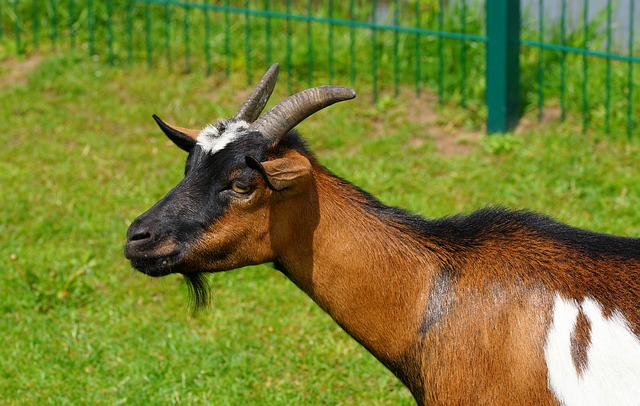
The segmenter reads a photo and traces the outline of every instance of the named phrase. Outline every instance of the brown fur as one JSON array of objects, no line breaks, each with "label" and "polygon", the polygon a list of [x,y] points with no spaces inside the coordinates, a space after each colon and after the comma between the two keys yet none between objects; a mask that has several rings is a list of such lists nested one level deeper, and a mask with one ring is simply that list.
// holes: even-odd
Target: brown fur
[{"label": "brown fur", "polygon": [[[508,399],[519,400],[521,404],[550,404],[551,395],[546,388],[546,373],[542,348],[549,316],[549,297],[542,288],[527,288],[521,283],[516,291],[482,282],[467,280],[479,278],[470,273],[440,292],[443,297],[428,297],[438,283],[435,277],[446,258],[438,249],[415,251],[419,236],[398,234],[361,205],[351,201],[353,194],[340,193],[340,185],[317,168],[310,193],[301,193],[295,202],[286,201],[282,207],[271,212],[275,218],[269,223],[293,231],[285,241],[272,241],[288,277],[306,292],[348,332],[398,375],[410,388],[420,403],[453,404],[476,403],[481,395],[484,404],[497,404]],[[430,312],[436,303],[440,307],[428,331],[422,333],[425,311]],[[300,207],[308,208],[308,215],[292,215]],[[506,307],[503,295],[514,302],[513,307]],[[474,320],[479,314],[484,314],[484,320]],[[502,383],[496,386],[496,378]]]},{"label": "brown fur", "polygon": [[174,240],[172,239],[166,239],[162,241],[159,244],[154,252],[158,255],[168,255],[172,253],[176,250],[178,246]]},{"label": "brown fur", "polygon": [[236,268],[240,262],[245,265],[254,265],[272,261],[272,253],[270,246],[271,236],[267,229],[251,226],[254,224],[268,222],[268,208],[264,205],[272,191],[264,188],[247,202],[230,207],[221,218],[205,231],[195,247],[191,251],[186,261],[194,265],[193,268],[203,271],[217,271]]},{"label": "brown fur", "polygon": [[589,321],[580,309],[577,319],[575,328],[571,336],[571,353],[575,368],[579,375],[587,367],[587,353],[591,337],[591,327]]},{"label": "brown fur", "polygon": [[[316,167],[312,193],[302,193],[318,201],[295,202],[319,210],[311,228],[302,227],[277,249],[290,278],[306,292],[348,332],[400,377],[411,390],[419,403],[438,404],[557,404],[548,387],[543,349],[550,320],[553,293],[558,292],[569,298],[593,297],[609,309],[619,309],[637,329],[637,311],[632,309],[634,297],[616,293],[615,278],[592,277],[594,269],[620,269],[621,265],[586,258],[581,252],[570,252],[558,243],[516,228],[505,234],[495,233],[479,247],[453,253],[443,248],[442,241],[425,241],[423,237],[410,233],[400,234],[352,199],[355,195]],[[456,273],[436,297],[428,297],[439,289],[437,277],[449,264],[455,264]],[[637,294],[637,282],[628,277],[627,286]],[[298,242],[312,236],[311,246],[303,246]],[[425,315],[436,314],[425,328]],[[584,344],[585,336],[580,335],[577,342]],[[431,248],[417,250],[417,245]]]},{"label": "brown fur", "polygon": [[[633,331],[637,336],[640,332],[640,313],[637,305],[640,301],[640,261],[625,261],[609,257],[593,258],[575,249],[569,249],[557,241],[553,241],[539,235],[531,234],[526,230],[514,230],[503,242],[497,236],[488,242],[483,251],[483,258],[478,275],[481,279],[471,281],[471,287],[483,284],[482,279],[493,280],[501,280],[510,286],[517,279],[528,285],[540,283],[562,294],[563,297],[581,301],[586,297],[591,297],[603,306],[605,315],[610,314],[616,310],[620,311],[629,322]],[[504,272],[505,263],[509,265],[509,272]]]},{"label": "brown fur", "polygon": [[543,289],[526,290],[522,287],[507,290],[495,286],[491,292],[467,292],[457,298],[455,309],[427,334],[423,348],[424,386],[426,390],[424,402],[428,404],[469,404],[504,405],[509,404],[530,405],[553,404],[553,397],[547,387],[546,368],[542,351],[548,318],[540,315],[548,315],[550,304]]}]

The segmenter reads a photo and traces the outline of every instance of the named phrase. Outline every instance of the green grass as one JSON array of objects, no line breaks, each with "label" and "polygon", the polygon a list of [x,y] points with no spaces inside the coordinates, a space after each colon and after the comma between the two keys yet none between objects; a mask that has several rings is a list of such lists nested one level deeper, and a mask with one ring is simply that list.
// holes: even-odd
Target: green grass
[{"label": "green grass", "polygon": [[[43,55],[34,70],[21,70],[21,61],[5,58],[0,67],[0,186],[3,198],[0,207],[0,310],[0,398],[4,404],[167,404],[412,404],[410,395],[395,378],[292,284],[269,267],[256,267],[210,276],[214,293],[212,306],[194,319],[188,314],[186,286],[177,275],[155,280],[135,273],[121,253],[128,224],[165,194],[181,177],[184,154],[162,135],[151,118],[153,113],[179,125],[197,127],[232,114],[248,92],[243,73],[233,73],[228,81],[220,71],[208,78],[134,66],[128,69],[111,68],[75,54]],[[635,236],[640,235],[639,141],[580,135],[580,119],[539,126],[520,135],[488,138],[464,132],[466,112],[450,108],[442,110],[424,98],[416,101],[408,97],[384,98],[375,106],[366,90],[354,101],[318,114],[299,127],[326,166],[389,203],[432,217],[467,212],[486,205],[503,205],[545,212],[571,224],[599,231]],[[463,143],[465,153],[448,154],[441,151],[443,132]],[[274,102],[284,97],[288,89],[281,83],[274,96]]]}]

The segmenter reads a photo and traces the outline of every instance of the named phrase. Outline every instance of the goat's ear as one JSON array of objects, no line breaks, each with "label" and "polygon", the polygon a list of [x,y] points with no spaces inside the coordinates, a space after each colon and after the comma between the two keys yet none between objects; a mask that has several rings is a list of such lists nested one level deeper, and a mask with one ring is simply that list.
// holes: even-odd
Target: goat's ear
[{"label": "goat's ear", "polygon": [[311,176],[312,166],[309,160],[298,152],[290,152],[284,157],[263,162],[259,162],[253,157],[247,156],[246,161],[249,166],[257,170],[262,174],[270,188],[276,191],[293,190],[307,182]]},{"label": "goat's ear", "polygon": [[196,140],[199,132],[198,130],[187,129],[171,125],[162,120],[155,114],[152,116],[160,128],[174,144],[186,152],[190,152],[196,144]]}]

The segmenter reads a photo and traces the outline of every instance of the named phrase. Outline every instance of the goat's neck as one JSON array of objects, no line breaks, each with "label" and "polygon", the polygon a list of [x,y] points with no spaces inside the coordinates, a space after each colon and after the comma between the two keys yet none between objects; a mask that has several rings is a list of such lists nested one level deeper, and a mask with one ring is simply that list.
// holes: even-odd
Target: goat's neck
[{"label": "goat's neck", "polygon": [[377,214],[369,207],[367,197],[351,185],[324,171],[315,176],[312,193],[305,205],[307,212],[299,215],[294,229],[298,231],[279,255],[280,265],[287,276],[334,318],[344,329],[385,363],[393,362],[411,347],[420,329],[426,308],[435,262],[425,252],[425,242],[409,228]]}]

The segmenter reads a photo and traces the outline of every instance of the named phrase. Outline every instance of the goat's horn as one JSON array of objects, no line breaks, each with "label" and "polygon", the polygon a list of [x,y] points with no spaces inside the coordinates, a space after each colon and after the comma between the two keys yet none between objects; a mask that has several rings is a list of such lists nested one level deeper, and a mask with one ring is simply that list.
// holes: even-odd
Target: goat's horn
[{"label": "goat's horn", "polygon": [[168,135],[172,135],[177,133],[181,133],[195,140],[198,136],[201,131],[199,130],[180,127],[167,123],[162,120],[156,115],[154,113],[153,117],[161,129]]},{"label": "goat's horn", "polygon": [[253,122],[257,119],[267,103],[274,89],[277,79],[279,71],[279,64],[276,63],[271,66],[258,84],[239,109],[233,118],[249,122]]},{"label": "goat's horn", "polygon": [[305,119],[318,111],[335,103],[355,98],[356,94],[355,90],[346,87],[338,86],[322,86],[305,90],[290,96],[273,107],[255,121],[250,127],[253,130],[260,132],[263,136],[276,140],[283,136]]},{"label": "goat's horn", "polygon": [[199,130],[188,129],[171,125],[162,120],[155,114],[152,116],[161,129],[177,146],[186,151],[190,151],[196,143],[197,138],[200,132]]}]

